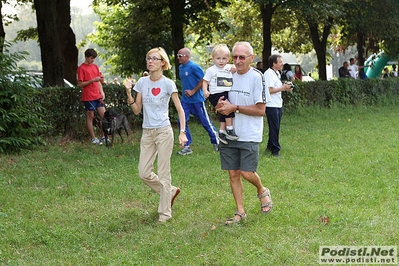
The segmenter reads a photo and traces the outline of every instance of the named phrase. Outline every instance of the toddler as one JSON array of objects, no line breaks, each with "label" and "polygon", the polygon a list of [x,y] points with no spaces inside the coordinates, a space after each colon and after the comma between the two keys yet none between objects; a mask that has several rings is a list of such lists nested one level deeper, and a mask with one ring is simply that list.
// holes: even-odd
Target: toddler
[{"label": "toddler", "polygon": [[[221,96],[228,100],[228,94],[233,84],[232,72],[235,73],[235,66],[227,63],[230,57],[230,49],[224,44],[220,44],[215,46],[212,52],[212,58],[214,65],[208,68],[205,73],[202,87],[205,98],[209,98],[209,100],[213,106],[216,106]],[[236,140],[239,138],[236,134],[233,127],[232,119],[234,116],[234,112],[228,115],[220,115],[219,119],[220,121],[220,128],[218,133],[216,135],[221,143],[228,144],[228,140]],[[209,85],[209,91],[207,90]]]}]

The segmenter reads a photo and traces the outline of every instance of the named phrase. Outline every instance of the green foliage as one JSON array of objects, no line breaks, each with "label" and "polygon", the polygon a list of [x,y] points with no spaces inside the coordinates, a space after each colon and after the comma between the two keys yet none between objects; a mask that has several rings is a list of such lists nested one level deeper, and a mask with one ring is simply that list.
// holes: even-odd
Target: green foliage
[{"label": "green foliage", "polygon": [[213,31],[213,38],[207,41],[213,44],[226,43],[231,49],[236,41],[249,41],[254,49],[254,53],[258,55],[262,54],[263,47],[262,42],[262,21],[260,16],[259,5],[254,5],[251,1],[229,0],[230,4],[227,8],[222,6],[218,7],[221,14],[220,19],[223,25],[227,26],[222,30]]},{"label": "green foliage", "polygon": [[[83,139],[87,137],[86,120],[86,113],[84,105],[81,101],[81,88],[77,87],[72,88],[68,87],[49,87],[41,89],[39,95],[36,96],[36,101],[41,103],[44,108],[53,111],[44,113],[45,119],[50,128],[46,132],[46,137],[55,137],[60,136],[69,139]],[[135,116],[126,102],[126,96],[125,87],[112,84],[103,86],[106,97],[104,101],[107,109],[114,109],[117,113],[122,113],[128,116],[129,123],[132,125],[139,125],[141,122],[141,116]],[[94,124],[97,134],[100,134],[99,128],[99,124],[96,120]],[[98,114],[96,114],[96,119],[99,120]]]},{"label": "green foliage", "polygon": [[[363,45],[369,53],[378,53],[383,49],[391,57],[396,58],[399,54],[399,50],[397,44],[397,40],[399,36],[399,23],[397,19],[399,7],[399,2],[396,0],[383,0],[379,1],[369,0],[352,0],[350,1],[344,1],[343,6],[346,13],[342,20],[339,24],[342,25],[342,40],[347,44],[352,44]],[[364,40],[364,43],[358,43],[360,34]]]},{"label": "green foliage", "polygon": [[34,40],[38,40],[38,35],[37,28],[29,27],[31,28],[27,29],[21,30],[17,32],[17,36],[15,39],[15,41],[22,41],[24,42],[31,39]]},{"label": "green foliage", "polygon": [[61,135],[70,138],[74,138],[78,139],[82,137],[85,131],[85,120],[86,118],[84,106],[80,102],[81,91],[79,87],[70,88],[58,87],[46,87],[41,89],[35,100],[40,103],[46,110],[51,110],[51,112],[45,112],[44,117],[49,129],[46,133],[46,137],[55,137]]},{"label": "green foliage", "polygon": [[[43,108],[47,110],[53,110],[50,112],[45,112],[43,116],[49,128],[42,134],[50,140],[57,140],[57,136],[66,139],[82,140],[87,138],[86,119],[86,113],[84,105],[80,100],[82,90],[78,87],[73,88],[67,87],[63,88],[59,87],[49,87],[41,89],[39,93],[36,97],[36,101],[40,103]],[[142,115],[134,115],[130,106],[127,105],[125,87],[111,84],[103,86],[104,91],[106,96],[104,102],[107,109],[113,109],[118,113],[125,114],[132,128],[141,128],[142,120]],[[169,116],[172,124],[178,123],[178,114],[172,100],[169,103]],[[210,118],[215,118],[216,114],[212,105],[207,101],[206,103]],[[181,80],[175,81],[178,91],[181,96],[182,90]],[[98,123],[94,122],[96,134],[100,134]],[[96,120],[100,119],[96,113]],[[134,97],[136,92],[132,92]]]},{"label": "green foliage", "polygon": [[330,108],[334,106],[362,106],[386,104],[393,104],[399,102],[399,79],[395,78],[389,79],[370,79],[364,80],[342,79],[327,81],[318,81],[305,83],[303,82],[294,82],[295,88],[292,93],[283,93],[284,105],[287,110],[294,110],[303,107],[317,106],[323,108]]},{"label": "green foliage", "polygon": [[[332,108],[338,106],[365,106],[387,104],[393,104],[399,102],[399,79],[391,78],[393,79],[375,79],[361,80],[341,79],[329,81],[301,82],[294,82],[295,86],[293,92],[289,93],[283,92],[284,108],[289,112],[294,112],[301,109],[315,106],[319,108]],[[40,104],[41,108],[52,112],[43,112],[42,117],[46,121],[47,129],[42,135],[50,139],[60,136],[69,139],[76,139],[81,140],[87,137],[87,132],[85,124],[86,118],[84,105],[80,102],[81,88],[70,88],[50,87],[41,89],[35,97],[35,102]],[[133,128],[141,127],[142,119],[141,115],[135,116],[126,102],[125,88],[121,86],[111,84],[103,87],[106,95],[105,103],[107,109],[115,109],[118,113],[122,113],[126,115],[130,124]],[[178,119],[178,115],[176,110],[172,101],[170,101],[169,115],[172,123],[177,123]],[[206,103],[209,116],[217,120],[217,115],[212,105],[207,101]],[[177,79],[176,84],[180,96],[181,94],[181,82]],[[96,127],[98,135],[100,128]]]},{"label": "green foliage", "polygon": [[95,24],[96,28],[96,32],[90,35],[89,39],[93,42],[106,49],[106,53],[99,56],[106,60],[106,64],[111,66],[109,72],[116,75],[128,76],[134,73],[140,73],[146,69],[145,55],[151,48],[159,46],[164,48],[170,55],[172,52],[172,46],[170,30],[168,23],[169,15],[164,11],[165,7],[163,3],[159,3],[144,1],[140,1],[142,2],[126,5],[117,4],[113,5],[107,5],[103,3],[94,6],[94,10],[100,17],[100,21]]},{"label": "green foliage", "polygon": [[[225,1],[220,0],[216,1],[186,1],[182,0],[176,1],[146,1],[142,0],[136,1],[113,1],[99,0],[94,2],[94,10],[100,17],[101,22],[96,23],[96,32],[89,37],[91,41],[105,48],[108,51],[103,56],[112,67],[110,73],[126,76],[141,72],[146,69],[145,55],[152,47],[163,47],[168,54],[172,55],[186,44],[178,42],[190,38],[190,33],[194,32],[200,36],[195,40],[202,44],[209,40],[209,37],[215,29],[225,30],[226,26],[219,18],[219,10],[215,8],[217,4],[221,5],[225,5]],[[191,23],[194,28],[189,31],[188,27]],[[177,49],[176,45],[180,45]]]},{"label": "green foliage", "polygon": [[11,153],[18,152],[24,149],[32,149],[36,146],[45,143],[40,136],[47,128],[42,114],[46,111],[39,103],[32,100],[38,92],[29,85],[29,80],[24,78],[24,72],[16,66],[17,62],[24,58],[24,53],[13,53],[9,54],[7,48],[10,45],[6,43],[6,49],[4,53],[0,53],[0,153]]},{"label": "green foliage", "polygon": [[280,51],[287,52],[291,52],[294,54],[305,54],[315,49],[309,36],[309,28],[305,21],[300,12],[297,12],[289,7],[286,7],[286,5],[281,5],[276,11],[277,16],[273,16],[273,29],[272,33],[273,47],[275,47]]},{"label": "green foliage", "polygon": [[198,17],[198,20],[193,21],[192,25],[187,29],[186,35],[197,34],[199,37],[193,46],[201,46],[205,44],[208,44],[211,39],[212,41],[216,31],[219,33],[228,31],[229,29],[228,25],[220,19],[220,13],[213,9],[211,10],[207,10],[200,12],[201,16]]},{"label": "green foliage", "polygon": [[[58,137],[69,139],[81,140],[87,138],[86,119],[86,113],[84,105],[80,100],[81,94],[81,90],[78,86],[73,88],[67,87],[47,87],[40,90],[35,96],[35,102],[40,104],[41,107],[46,110],[51,110],[51,112],[43,112],[42,116],[48,127],[42,135],[51,140],[57,140]],[[107,109],[113,109],[118,113],[126,114],[130,125],[134,128],[141,127],[142,121],[142,115],[134,115],[131,108],[127,105],[125,87],[112,84],[103,86],[104,91],[106,96],[104,102]],[[177,123],[178,119],[178,114],[172,100],[169,104],[170,107],[169,112],[170,119],[173,124]],[[207,101],[207,107],[210,110],[209,115],[215,118],[215,113],[210,103]],[[180,96],[182,89],[181,83],[178,79],[176,84]],[[94,124],[97,135],[100,134],[98,124],[96,121]],[[96,119],[99,120],[98,114],[96,114]],[[136,92],[132,92],[134,97]]]}]

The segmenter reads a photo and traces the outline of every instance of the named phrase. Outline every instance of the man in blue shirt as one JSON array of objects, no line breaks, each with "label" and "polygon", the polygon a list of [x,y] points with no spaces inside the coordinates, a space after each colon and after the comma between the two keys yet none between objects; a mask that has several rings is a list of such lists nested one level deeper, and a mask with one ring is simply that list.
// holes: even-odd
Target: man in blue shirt
[{"label": "man in blue shirt", "polygon": [[178,152],[181,155],[187,155],[192,153],[190,146],[192,139],[188,125],[188,121],[192,113],[199,121],[207,132],[214,147],[215,151],[218,151],[218,140],[216,136],[216,130],[209,117],[205,105],[205,98],[202,89],[202,80],[204,76],[204,72],[200,66],[191,60],[191,54],[189,48],[183,48],[179,50],[177,55],[179,63],[179,72],[182,85],[182,93],[181,102],[185,113],[186,125],[185,131],[188,141],[182,150]]}]

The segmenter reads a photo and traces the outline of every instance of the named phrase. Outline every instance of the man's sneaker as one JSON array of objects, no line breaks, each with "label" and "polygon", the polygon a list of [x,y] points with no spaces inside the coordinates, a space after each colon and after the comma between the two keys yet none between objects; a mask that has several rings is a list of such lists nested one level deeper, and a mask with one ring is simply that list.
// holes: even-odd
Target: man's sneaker
[{"label": "man's sneaker", "polygon": [[92,144],[101,145],[102,144],[99,140],[99,139],[95,137],[93,138],[92,138],[91,142]]},{"label": "man's sneaker", "polygon": [[214,151],[218,152],[216,151],[219,151],[219,145],[217,144],[213,144],[214,150]]},{"label": "man's sneaker", "polygon": [[110,140],[105,138],[105,136],[104,136],[100,138],[100,142],[102,143],[106,143],[107,141],[110,142]]},{"label": "man's sneaker", "polygon": [[220,142],[227,145],[228,143],[227,138],[226,140],[226,135],[224,133],[220,132],[216,132],[216,136]]},{"label": "man's sneaker", "polygon": [[234,130],[234,129],[230,130],[226,130],[226,138],[229,140],[238,140],[239,138],[239,136],[237,136]]},{"label": "man's sneaker", "polygon": [[178,154],[183,155],[187,155],[192,154],[192,151],[190,147],[189,146],[185,146],[182,150],[178,151]]}]

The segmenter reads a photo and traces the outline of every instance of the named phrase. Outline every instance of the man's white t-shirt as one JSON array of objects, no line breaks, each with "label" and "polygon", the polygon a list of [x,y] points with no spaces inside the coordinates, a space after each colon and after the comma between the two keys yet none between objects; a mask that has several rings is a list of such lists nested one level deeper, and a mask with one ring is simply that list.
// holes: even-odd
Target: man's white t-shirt
[{"label": "man's white t-shirt", "polygon": [[[275,71],[271,68],[269,68],[265,71],[264,75],[265,81],[265,85],[268,92],[270,87],[274,88],[278,88],[282,86],[281,76],[279,71]],[[283,102],[281,95],[281,91],[278,91],[280,92],[270,94],[271,98],[270,102],[266,103],[266,107],[269,107],[282,108]]]},{"label": "man's white t-shirt", "polygon": [[355,64],[351,64],[353,65],[349,65],[348,68],[350,74],[352,78],[356,79],[357,77],[358,66]]},{"label": "man's white t-shirt", "polygon": [[[234,83],[229,93],[229,101],[233,104],[243,106],[251,105],[259,103],[265,103],[270,100],[270,95],[267,90],[265,90],[262,73],[257,70],[251,68],[247,73],[243,74],[234,73],[233,76]],[[263,134],[263,116],[251,116],[237,112],[233,120],[233,125],[236,133],[239,137],[238,141],[247,142],[261,142]]]}]

